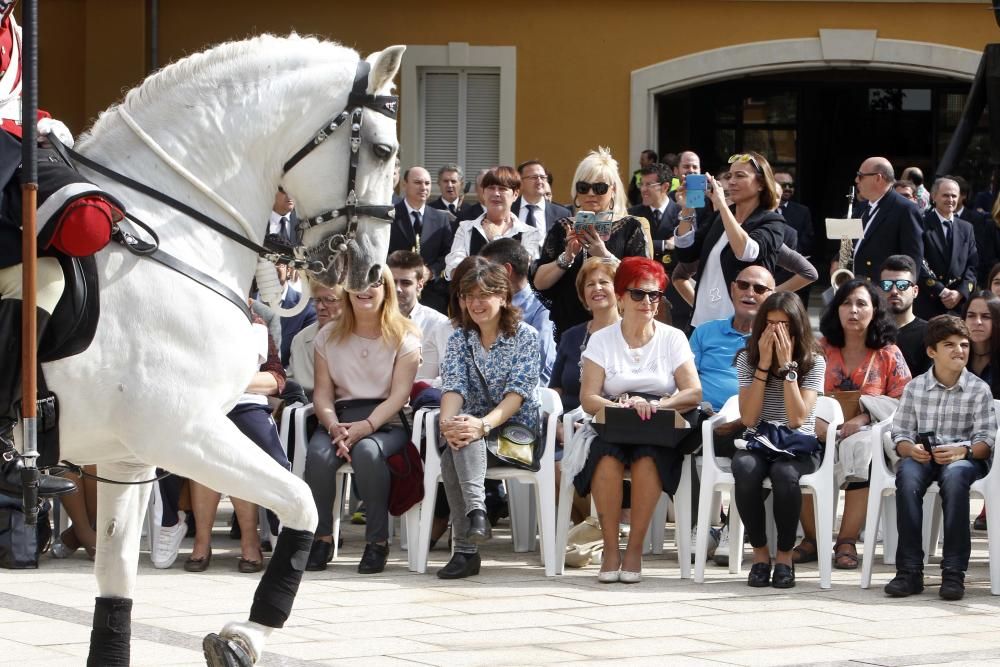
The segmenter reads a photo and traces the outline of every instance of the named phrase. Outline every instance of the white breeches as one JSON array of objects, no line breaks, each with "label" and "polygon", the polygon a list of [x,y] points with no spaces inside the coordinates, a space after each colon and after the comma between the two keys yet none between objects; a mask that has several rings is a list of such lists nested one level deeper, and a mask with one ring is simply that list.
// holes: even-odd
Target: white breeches
[{"label": "white breeches", "polygon": [[[36,301],[37,307],[51,314],[54,310],[64,290],[65,280],[60,264],[55,258],[47,257],[42,257],[37,259],[36,278],[37,282]],[[22,274],[22,264],[0,269],[0,298],[7,299],[21,299],[23,295]]]}]

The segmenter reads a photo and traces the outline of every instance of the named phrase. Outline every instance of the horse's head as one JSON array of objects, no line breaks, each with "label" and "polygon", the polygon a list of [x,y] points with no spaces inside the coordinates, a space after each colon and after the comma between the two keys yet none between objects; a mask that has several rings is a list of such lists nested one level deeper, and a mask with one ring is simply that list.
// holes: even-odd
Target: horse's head
[{"label": "horse's head", "polygon": [[315,280],[327,286],[342,285],[352,291],[363,291],[378,280],[388,252],[392,212],[391,198],[394,163],[398,150],[396,134],[396,100],[389,96],[405,47],[393,46],[372,54],[358,66],[355,84],[343,114],[332,108],[328,112],[339,114],[307,145],[308,151],[287,163],[283,186],[295,199],[300,218],[311,223],[302,238],[306,257],[312,264],[310,272]]}]

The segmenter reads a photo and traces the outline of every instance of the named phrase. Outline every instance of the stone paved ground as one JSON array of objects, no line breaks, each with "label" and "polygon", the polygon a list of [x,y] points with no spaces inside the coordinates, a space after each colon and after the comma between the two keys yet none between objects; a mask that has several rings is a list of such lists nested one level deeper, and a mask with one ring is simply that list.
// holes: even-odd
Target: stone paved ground
[{"label": "stone paved ground", "polygon": [[[745,665],[810,664],[855,665],[1000,664],[1000,597],[990,596],[985,533],[976,533],[968,594],[962,602],[943,602],[936,595],[937,576],[923,595],[905,600],[888,600],[880,590],[892,572],[878,561],[872,590],[859,589],[859,573],[834,571],[833,590],[820,591],[815,564],[798,568],[798,585],[790,591],[747,588],[744,578],[710,565],[704,586],[681,579],[669,529],[666,554],[647,558],[641,585],[598,585],[593,567],[546,579],[536,554],[513,554],[505,522],[484,552],[483,574],[463,581],[447,582],[406,571],[405,554],[394,546],[389,568],[380,577],[355,574],[362,536],[360,527],[346,527],[346,549],[325,573],[306,573],[290,623],[272,637],[262,665],[509,665],[566,664]],[[258,577],[236,573],[237,545],[219,529],[214,541],[215,556],[210,570],[203,574],[185,574],[179,561],[171,570],[157,571],[143,554],[134,605],[133,665],[201,665],[200,638],[232,618],[244,618]],[[41,568],[34,571],[0,570],[0,665],[84,665],[95,586],[91,564],[81,553],[61,562],[44,555]],[[446,550],[431,552],[431,572],[447,560]],[[185,540],[181,553],[190,552],[191,540]]]}]

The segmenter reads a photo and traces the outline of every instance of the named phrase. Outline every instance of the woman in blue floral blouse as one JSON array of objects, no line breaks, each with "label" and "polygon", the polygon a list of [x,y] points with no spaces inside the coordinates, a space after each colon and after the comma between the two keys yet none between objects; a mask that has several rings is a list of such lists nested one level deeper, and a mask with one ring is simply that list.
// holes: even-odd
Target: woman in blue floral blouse
[{"label": "woman in blue floral blouse", "polygon": [[[484,435],[512,419],[537,431],[539,409],[536,393],[539,376],[538,340],[536,330],[520,321],[520,311],[511,304],[512,293],[506,270],[496,263],[476,262],[461,278],[459,293],[462,303],[461,327],[454,332],[449,340],[442,368],[443,381],[440,420],[441,439],[446,444],[441,455],[442,478],[451,512],[454,553],[448,564],[436,574],[441,579],[456,579],[478,574],[480,567],[478,545],[492,537],[486,513],[484,484],[487,465],[487,452]],[[489,396],[485,394],[476,366],[486,380]]]}]

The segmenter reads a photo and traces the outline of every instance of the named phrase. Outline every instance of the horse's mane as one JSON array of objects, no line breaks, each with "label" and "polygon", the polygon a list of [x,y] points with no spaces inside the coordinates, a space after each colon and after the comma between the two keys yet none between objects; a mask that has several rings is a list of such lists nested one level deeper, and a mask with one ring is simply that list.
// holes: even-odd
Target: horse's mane
[{"label": "horse's mane", "polygon": [[122,101],[101,112],[86,135],[92,136],[101,132],[119,106],[129,113],[147,107],[151,99],[160,102],[180,99],[191,100],[183,91],[196,89],[217,88],[222,85],[245,84],[272,77],[280,70],[294,70],[357,59],[358,55],[355,51],[333,42],[293,33],[286,37],[266,34],[243,40],[222,43],[204,51],[187,56],[170,64],[150,75],[138,86],[129,91]]}]

